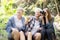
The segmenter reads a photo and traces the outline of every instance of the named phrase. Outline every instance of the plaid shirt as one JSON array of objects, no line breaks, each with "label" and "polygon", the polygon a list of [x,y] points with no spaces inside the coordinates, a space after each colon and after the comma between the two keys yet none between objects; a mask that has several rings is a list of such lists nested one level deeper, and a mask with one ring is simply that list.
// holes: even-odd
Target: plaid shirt
[{"label": "plaid shirt", "polygon": [[[32,32],[30,31],[32,31],[35,24],[35,22],[36,18],[34,18],[36,17],[32,18],[28,24],[26,26],[26,31]],[[39,24],[41,28],[41,20],[39,20]],[[35,29],[35,31],[36,31],[36,30]]]}]

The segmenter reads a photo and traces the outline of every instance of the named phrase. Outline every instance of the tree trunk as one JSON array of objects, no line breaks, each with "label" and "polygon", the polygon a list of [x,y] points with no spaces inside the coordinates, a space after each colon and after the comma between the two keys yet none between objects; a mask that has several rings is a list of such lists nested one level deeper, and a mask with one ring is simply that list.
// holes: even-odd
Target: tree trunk
[{"label": "tree trunk", "polygon": [[58,5],[56,0],[54,0],[56,7],[58,15],[59,15]]}]

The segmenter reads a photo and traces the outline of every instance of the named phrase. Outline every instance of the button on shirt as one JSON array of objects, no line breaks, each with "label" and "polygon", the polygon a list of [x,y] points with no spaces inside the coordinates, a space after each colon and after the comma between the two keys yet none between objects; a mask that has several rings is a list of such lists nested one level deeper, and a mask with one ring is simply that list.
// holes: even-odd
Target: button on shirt
[{"label": "button on shirt", "polygon": [[23,27],[22,20],[21,19],[19,20],[15,14],[14,18],[16,27],[19,28]]}]

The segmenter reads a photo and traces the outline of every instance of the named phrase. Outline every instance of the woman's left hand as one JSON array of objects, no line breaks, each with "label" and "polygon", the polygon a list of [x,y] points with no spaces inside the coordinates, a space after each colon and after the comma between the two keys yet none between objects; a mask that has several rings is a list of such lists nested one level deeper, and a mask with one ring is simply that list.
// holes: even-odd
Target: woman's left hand
[{"label": "woman's left hand", "polygon": [[38,30],[42,30],[42,28],[38,28]]},{"label": "woman's left hand", "polygon": [[48,17],[48,13],[46,11],[45,17]]},{"label": "woman's left hand", "polygon": [[48,14],[46,10],[44,10],[45,12],[45,17],[48,17]]}]

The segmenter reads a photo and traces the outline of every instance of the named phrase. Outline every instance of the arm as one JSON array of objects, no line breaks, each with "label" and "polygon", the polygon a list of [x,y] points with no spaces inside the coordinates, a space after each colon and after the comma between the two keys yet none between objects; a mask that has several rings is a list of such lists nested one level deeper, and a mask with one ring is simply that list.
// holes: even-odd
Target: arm
[{"label": "arm", "polygon": [[12,30],[11,19],[10,18],[6,26],[6,30],[9,34]]}]

